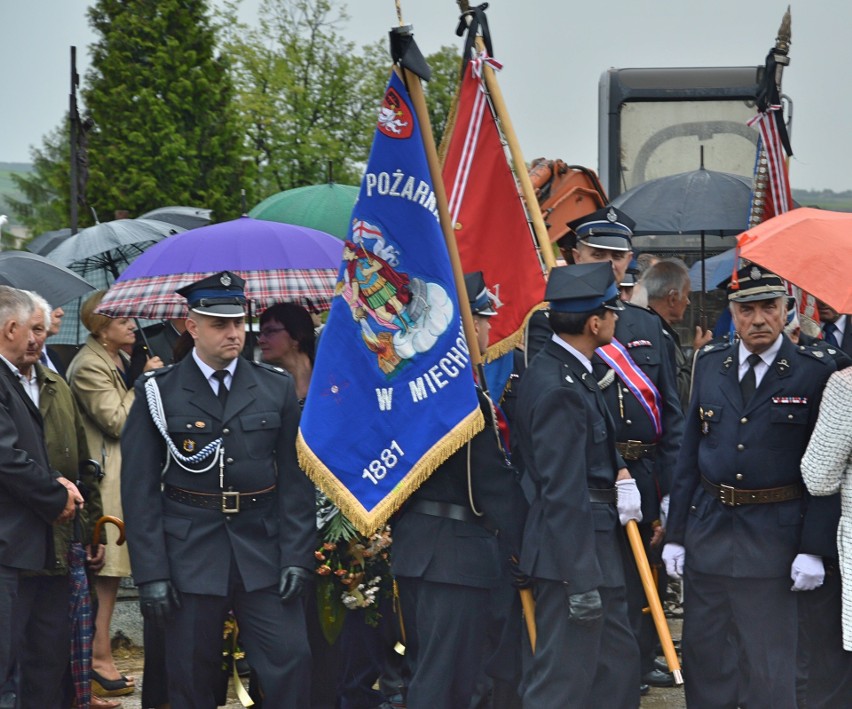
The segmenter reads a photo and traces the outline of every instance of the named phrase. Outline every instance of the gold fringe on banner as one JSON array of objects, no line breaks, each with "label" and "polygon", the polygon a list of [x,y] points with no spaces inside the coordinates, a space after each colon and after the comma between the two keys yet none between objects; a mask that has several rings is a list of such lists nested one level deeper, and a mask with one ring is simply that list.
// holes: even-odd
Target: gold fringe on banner
[{"label": "gold fringe on banner", "polygon": [[523,339],[527,324],[534,313],[545,307],[545,303],[539,303],[529,310],[524,319],[520,328],[511,334],[494,344],[489,346],[484,357],[485,362],[489,363],[495,360],[519,346],[523,344]]},{"label": "gold fringe on banner", "polygon": [[484,428],[484,420],[481,410],[477,407],[439,441],[416,463],[405,477],[371,510],[366,510],[359,501],[327,467],[307,443],[299,430],[296,443],[298,460],[301,467],[316,486],[331,500],[362,534],[369,536],[385,525],[387,521],[435,470],[454,453]]}]

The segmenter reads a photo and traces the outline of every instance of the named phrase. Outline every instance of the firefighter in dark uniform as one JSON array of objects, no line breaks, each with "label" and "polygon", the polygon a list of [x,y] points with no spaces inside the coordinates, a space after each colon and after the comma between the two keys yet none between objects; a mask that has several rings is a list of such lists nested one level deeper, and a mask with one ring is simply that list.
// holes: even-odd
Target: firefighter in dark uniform
[{"label": "firefighter in dark uniform", "polygon": [[515,456],[521,456],[524,472],[536,489],[525,526],[519,569],[533,580],[537,645],[525,668],[523,699],[525,708],[576,707],[639,707],[639,652],[628,621],[623,560],[624,535],[620,527],[631,519],[641,520],[639,492],[617,451],[614,425],[591,367],[595,349],[612,341],[621,304],[610,264],[585,264],[553,269],[544,296],[551,304],[552,336],[521,377],[515,419]]},{"label": "firefighter in dark uniform", "polygon": [[[500,583],[507,583],[498,535],[517,549],[522,523],[514,513],[516,500],[522,496],[513,467],[508,465],[495,432],[492,403],[480,391],[480,404],[486,420],[485,429],[443,463],[410,498],[393,524],[392,571],[398,583],[406,640],[406,655],[411,673],[406,702],[408,709],[431,709],[469,706],[486,653],[491,591]],[[465,277],[480,349],[483,353],[488,344],[489,318],[495,314],[480,271]]]},{"label": "firefighter in dark uniform", "polygon": [[[740,270],[727,288],[738,342],[706,345],[696,361],[692,397],[686,419],[683,446],[674,478],[664,558],[670,574],[684,575],[684,623],[682,641],[688,706],[737,707],[740,692],[750,708],[793,709],[796,705],[797,596],[821,587],[825,575],[821,553],[826,531],[819,503],[807,500],[799,466],[818,413],[823,387],[836,365],[824,351],[795,345],[783,335],[786,289],[781,279],[753,264]],[[735,664],[724,660],[731,655],[730,639],[734,638],[749,675],[747,685]]]},{"label": "firefighter in dark uniform", "polygon": [[258,675],[268,707],[302,709],[307,706],[310,660],[301,595],[310,581],[315,538],[314,487],[298,467],[294,446],[300,412],[291,378],[280,370],[239,358],[245,336],[243,279],[224,271],[179,290],[190,308],[186,326],[196,344],[191,354],[177,364],[153,372],[136,383],[136,397],[122,435],[122,496],[131,560],[143,615],[165,625],[170,704],[173,709],[213,709],[221,671],[222,617],[232,609],[239,627],[239,639]]},{"label": "firefighter in dark uniform", "polygon": [[[623,346],[611,353],[615,362],[599,353],[593,359],[593,367],[609,411],[615,423],[618,448],[639,488],[643,505],[643,521],[638,527],[649,558],[658,557],[663,531],[661,524],[661,505],[669,490],[683,431],[683,421],[673,363],[670,358],[664,332],[658,318],[648,310],[626,303],[616,325],[614,347]],[[569,223],[575,242],[571,254],[575,263],[610,262],[618,283],[622,282],[631,260],[633,220],[616,208],[607,207]],[[674,684],[671,674],[655,668],[657,634],[650,614],[643,613],[647,600],[632,554],[628,549],[625,566],[631,624],[639,644],[642,683],[654,686],[670,686]]]}]

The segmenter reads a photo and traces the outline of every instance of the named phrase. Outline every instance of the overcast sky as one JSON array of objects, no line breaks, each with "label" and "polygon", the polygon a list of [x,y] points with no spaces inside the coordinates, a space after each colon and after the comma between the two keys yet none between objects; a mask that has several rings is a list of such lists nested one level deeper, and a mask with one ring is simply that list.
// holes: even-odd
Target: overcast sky
[{"label": "overcast sky", "polygon": [[[490,0],[488,13],[496,58],[505,65],[498,78],[526,160],[544,155],[597,169],[598,78],[610,67],[734,66],[761,64],[774,39],[787,2],[778,0],[712,0],[701,4],[679,0],[610,0],[606,2],[570,2],[566,0]],[[795,188],[852,190],[852,144],[849,127],[852,120],[852,97],[848,79],[852,62],[852,5],[831,0],[810,0],[793,6],[791,64],[784,76],[784,90],[794,101],[792,140],[794,152],[790,178]],[[0,162],[29,162],[29,146],[41,144],[42,137],[58,125],[68,105],[70,45],[77,45],[80,74],[88,67],[88,46],[95,40],[86,20],[87,0],[0,0],[3,33],[0,39],[0,99],[3,105],[0,127]],[[456,0],[402,0],[404,20],[414,25],[415,37],[425,55],[444,45],[462,46],[454,34],[458,13]],[[359,46],[382,38],[396,22],[395,0],[351,0],[347,5],[351,20],[340,29]],[[252,20],[258,0],[244,0],[246,20]]]}]

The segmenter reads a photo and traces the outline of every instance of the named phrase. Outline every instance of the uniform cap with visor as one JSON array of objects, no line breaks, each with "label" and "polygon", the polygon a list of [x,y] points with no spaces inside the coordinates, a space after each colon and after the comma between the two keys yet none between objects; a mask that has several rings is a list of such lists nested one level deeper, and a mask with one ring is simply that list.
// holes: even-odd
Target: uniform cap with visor
[{"label": "uniform cap with visor", "polygon": [[176,292],[186,298],[189,310],[196,313],[209,316],[230,318],[241,317],[245,315],[246,300],[244,290],[245,280],[230,271],[223,271],[180,288]]},{"label": "uniform cap with visor", "polygon": [[573,231],[577,242],[593,247],[618,251],[630,251],[632,247],[632,239],[635,222],[626,214],[613,206],[608,206],[570,222],[566,225]]},{"label": "uniform cap with visor", "polygon": [[625,309],[620,299],[612,268],[609,262],[586,263],[553,268],[550,274],[544,296],[550,303],[550,309],[554,312],[579,313],[592,312],[602,307],[616,311]]}]

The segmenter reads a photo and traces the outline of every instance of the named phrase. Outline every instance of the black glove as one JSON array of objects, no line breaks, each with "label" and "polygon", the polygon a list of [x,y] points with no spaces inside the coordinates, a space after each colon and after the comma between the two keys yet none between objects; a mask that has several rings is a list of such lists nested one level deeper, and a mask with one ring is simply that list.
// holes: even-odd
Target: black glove
[{"label": "black glove", "polygon": [[513,555],[509,559],[509,567],[512,578],[512,585],[518,589],[523,589],[531,587],[532,583],[532,579],[523,572],[521,570],[519,566],[519,559]]},{"label": "black glove", "polygon": [[312,574],[309,570],[302,567],[294,566],[284,567],[281,571],[279,585],[279,594],[282,601],[287,601],[301,596],[305,591],[307,585],[312,578]]},{"label": "black glove", "polygon": [[599,619],[602,617],[602,604],[600,595],[598,589],[580,593],[568,595],[569,622],[577,623],[590,623]]},{"label": "black glove", "polygon": [[167,620],[180,605],[179,594],[169,581],[154,581],[141,584],[138,587],[140,609],[144,618],[156,624],[159,628],[164,628]]}]

